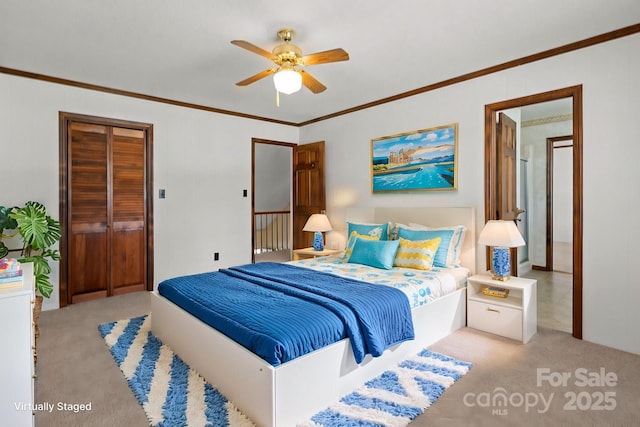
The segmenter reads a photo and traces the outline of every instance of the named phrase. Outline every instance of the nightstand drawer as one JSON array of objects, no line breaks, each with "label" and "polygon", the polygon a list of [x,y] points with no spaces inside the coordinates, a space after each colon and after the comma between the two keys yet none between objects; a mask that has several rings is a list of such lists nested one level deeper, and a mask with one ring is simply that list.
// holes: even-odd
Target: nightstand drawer
[{"label": "nightstand drawer", "polygon": [[468,301],[468,326],[477,329],[518,340],[522,341],[522,323],[523,315],[522,310],[506,307],[499,305],[476,301]]}]

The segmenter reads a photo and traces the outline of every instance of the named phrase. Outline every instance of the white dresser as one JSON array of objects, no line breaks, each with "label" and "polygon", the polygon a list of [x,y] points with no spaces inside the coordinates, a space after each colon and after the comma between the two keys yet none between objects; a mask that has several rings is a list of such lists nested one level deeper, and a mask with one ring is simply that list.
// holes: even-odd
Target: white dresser
[{"label": "white dresser", "polygon": [[33,283],[33,264],[22,264],[23,274],[23,287],[0,288],[0,420],[1,425],[20,427],[34,425],[34,417],[32,409],[34,401],[34,352],[33,307],[34,296]]}]

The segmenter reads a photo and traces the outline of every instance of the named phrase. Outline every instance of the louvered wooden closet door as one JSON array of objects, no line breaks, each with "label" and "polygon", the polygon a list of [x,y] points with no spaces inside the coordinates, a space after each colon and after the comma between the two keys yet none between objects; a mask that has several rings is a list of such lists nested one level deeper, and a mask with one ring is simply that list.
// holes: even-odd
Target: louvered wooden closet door
[{"label": "louvered wooden closet door", "polygon": [[109,276],[108,229],[109,225],[108,204],[108,128],[105,126],[73,122],[70,127],[69,162],[69,182],[70,204],[68,224],[69,229],[68,238],[69,291],[74,303],[83,299],[108,296]]},{"label": "louvered wooden closet door", "polygon": [[109,126],[73,122],[70,127],[70,142],[68,151],[70,207],[68,213],[69,234],[68,251],[68,284],[72,302],[120,294],[126,292],[146,289],[147,260],[145,196],[145,135],[143,131]]},{"label": "louvered wooden closet door", "polygon": [[145,290],[146,264],[145,196],[144,190],[145,176],[145,143],[143,131],[118,128],[113,128],[112,151],[112,208],[111,271],[112,295],[132,291]]}]

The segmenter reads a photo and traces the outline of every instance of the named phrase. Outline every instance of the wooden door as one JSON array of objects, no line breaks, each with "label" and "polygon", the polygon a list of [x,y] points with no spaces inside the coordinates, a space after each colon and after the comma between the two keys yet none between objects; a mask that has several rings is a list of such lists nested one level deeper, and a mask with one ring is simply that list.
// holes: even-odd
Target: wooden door
[{"label": "wooden door", "polygon": [[[524,211],[517,207],[517,170],[516,166],[518,161],[517,150],[517,129],[516,122],[504,113],[500,112],[496,130],[497,140],[497,173],[496,180],[498,188],[496,192],[498,213],[497,211],[498,219],[507,220],[517,220],[518,216]],[[517,248],[510,248],[511,274],[517,277],[518,271],[518,261]]]},{"label": "wooden door", "polygon": [[152,288],[152,262],[151,201],[148,197],[151,187],[150,172],[151,150],[151,125],[147,125],[61,113],[61,217],[63,225],[63,236],[61,243],[60,305]]},{"label": "wooden door", "polygon": [[314,233],[302,232],[304,225],[311,214],[323,212],[326,208],[324,168],[324,141],[314,143],[295,146],[293,156],[293,250],[312,246]]},{"label": "wooden door", "polygon": [[108,163],[109,130],[106,126],[93,124],[73,122],[69,127],[68,163],[69,167],[68,179],[69,185],[70,207],[67,220],[68,247],[67,254],[61,258],[67,261],[70,303],[78,302],[83,297],[106,297],[108,293],[110,259],[108,249],[109,206],[107,197],[109,176]]},{"label": "wooden door", "polygon": [[497,125],[497,136],[498,140],[497,149],[498,166],[497,175],[497,184],[498,218],[504,220],[515,220],[523,211],[517,207],[517,174],[516,176],[517,153],[516,122],[502,112],[499,115],[499,122]]},{"label": "wooden door", "polygon": [[110,222],[111,244],[110,252],[111,260],[111,294],[115,295],[127,292],[144,290],[146,273],[146,254],[145,193],[144,183],[145,175],[145,144],[144,131],[137,129],[128,129],[113,127],[111,162],[112,177],[111,184],[111,218]]}]

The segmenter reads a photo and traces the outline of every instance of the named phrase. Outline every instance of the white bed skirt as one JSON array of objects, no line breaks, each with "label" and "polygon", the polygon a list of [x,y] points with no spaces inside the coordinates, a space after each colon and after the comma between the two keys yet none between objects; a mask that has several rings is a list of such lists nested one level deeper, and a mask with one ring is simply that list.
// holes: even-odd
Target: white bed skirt
[{"label": "white bed skirt", "polygon": [[400,361],[452,333],[466,324],[466,289],[463,288],[426,305],[413,310],[414,327],[416,339],[399,344],[385,351],[381,357],[374,358],[369,355],[359,365],[355,362],[349,341],[345,339],[276,367],[268,363],[155,292],[151,294],[151,310],[152,332],[231,401],[234,405],[259,426],[269,427],[282,426],[294,426],[326,407],[368,380],[375,377]]}]

